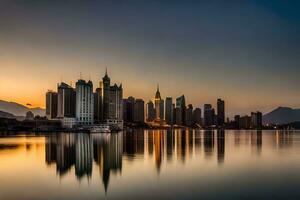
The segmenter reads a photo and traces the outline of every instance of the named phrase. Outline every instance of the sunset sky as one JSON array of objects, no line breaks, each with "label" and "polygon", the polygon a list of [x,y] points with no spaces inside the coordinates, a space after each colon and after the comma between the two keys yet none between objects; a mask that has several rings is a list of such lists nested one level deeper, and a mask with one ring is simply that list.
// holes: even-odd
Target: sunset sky
[{"label": "sunset sky", "polygon": [[300,1],[271,1],[267,0],[251,1],[160,1],[153,0],[145,1],[92,1],[39,1],[30,0],[24,1],[0,0],[0,99],[24,104],[29,103],[35,106],[45,107],[45,92],[49,89],[56,90],[57,82],[75,83],[81,73],[84,79],[91,77],[95,89],[107,68],[112,82],[123,83],[124,97],[131,96],[143,98],[146,102],[154,96],[157,83],[160,84],[162,98],[169,96],[175,98],[185,93],[187,103],[191,103],[196,107],[202,107],[204,103],[216,104],[216,98],[225,99],[228,116],[237,113],[244,114],[253,110],[269,111],[278,106],[300,107]]}]

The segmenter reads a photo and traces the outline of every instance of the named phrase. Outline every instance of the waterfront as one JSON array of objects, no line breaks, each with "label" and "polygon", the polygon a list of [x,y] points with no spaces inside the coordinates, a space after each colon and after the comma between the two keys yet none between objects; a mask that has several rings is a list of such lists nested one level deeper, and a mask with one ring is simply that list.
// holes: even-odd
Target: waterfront
[{"label": "waterfront", "polygon": [[141,129],[112,134],[56,133],[46,135],[34,133],[2,135],[0,139],[0,199],[100,199],[105,197],[111,199],[148,198],[201,199],[300,199],[300,173],[300,131],[224,131],[170,130],[145,130]]}]

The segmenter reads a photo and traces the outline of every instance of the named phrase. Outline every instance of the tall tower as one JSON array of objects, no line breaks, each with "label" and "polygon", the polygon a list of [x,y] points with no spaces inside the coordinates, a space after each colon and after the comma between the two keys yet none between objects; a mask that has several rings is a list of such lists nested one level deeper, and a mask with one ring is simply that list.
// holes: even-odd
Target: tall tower
[{"label": "tall tower", "polygon": [[159,85],[157,85],[157,89],[155,97],[155,108],[156,116],[156,120],[160,120],[161,118],[161,110],[160,112],[161,106],[161,98],[159,89]]},{"label": "tall tower", "polygon": [[217,122],[218,124],[216,125],[220,126],[223,126],[225,122],[225,103],[222,99],[218,99],[217,102]]},{"label": "tall tower", "polygon": [[107,68],[105,74],[105,75],[102,80],[103,80],[103,120],[105,120],[109,118],[109,106],[110,98],[109,100],[110,92],[110,77],[109,79],[107,72]]},{"label": "tall tower", "polygon": [[173,105],[172,97],[167,97],[165,101],[165,117],[166,123],[170,125],[173,124],[173,108],[172,105],[173,107],[172,103]]},{"label": "tall tower", "polygon": [[179,114],[180,116],[181,117],[177,116],[178,120],[177,121],[179,120],[180,121],[179,119],[181,119],[181,122],[178,123],[181,123],[177,125],[186,125],[186,119],[185,121],[186,115],[186,111],[185,96],[183,95],[179,97],[176,100],[176,108],[178,108],[179,109],[177,114],[175,115]]}]

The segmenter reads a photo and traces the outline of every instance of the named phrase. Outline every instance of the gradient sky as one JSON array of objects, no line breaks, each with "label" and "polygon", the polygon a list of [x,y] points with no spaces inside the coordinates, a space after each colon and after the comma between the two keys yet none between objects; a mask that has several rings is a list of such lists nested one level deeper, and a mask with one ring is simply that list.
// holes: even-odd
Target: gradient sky
[{"label": "gradient sky", "polygon": [[143,1],[59,1],[23,0],[25,1],[0,0],[0,99],[19,102],[23,104],[30,103],[34,106],[45,107],[45,92],[49,89],[55,90],[58,82],[63,81],[74,84],[79,77],[80,71],[84,79],[91,78],[96,87],[107,66],[112,82],[123,83],[125,97],[130,95],[148,100],[153,98],[158,82],[160,85],[162,97],[171,96],[175,97],[185,94],[188,103],[202,107],[205,102],[215,104],[218,97],[223,98],[226,102],[228,116],[234,113],[244,114],[253,110],[269,111],[278,106],[300,107],[300,1],[271,1],[267,0],[251,1],[157,1],[153,0]]}]

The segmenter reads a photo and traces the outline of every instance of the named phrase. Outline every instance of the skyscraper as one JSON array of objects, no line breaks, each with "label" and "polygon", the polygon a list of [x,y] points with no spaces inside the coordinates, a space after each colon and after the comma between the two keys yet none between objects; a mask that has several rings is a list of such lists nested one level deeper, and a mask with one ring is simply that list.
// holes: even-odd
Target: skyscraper
[{"label": "skyscraper", "polygon": [[113,119],[122,120],[123,118],[123,111],[122,107],[123,107],[122,101],[123,97],[123,92],[122,85],[118,86],[119,85],[115,84],[114,85],[110,87],[109,94],[109,112],[108,119]]},{"label": "skyscraper", "polygon": [[160,111],[160,119],[163,120],[164,120],[164,101],[162,98],[160,101],[159,107],[160,105],[159,113]]},{"label": "skyscraper", "polygon": [[199,108],[195,108],[193,112],[193,123],[198,126],[202,125],[201,118],[201,109]]},{"label": "skyscraper", "polygon": [[123,99],[123,120],[127,122],[133,122],[134,107],[135,99],[135,98],[131,96],[126,99]]},{"label": "skyscraper", "polygon": [[154,121],[155,117],[156,117],[154,105],[152,101],[150,101],[147,103],[146,116],[147,116],[146,119],[149,123],[150,122]]},{"label": "skyscraper", "polygon": [[173,97],[167,97],[165,101],[165,119],[167,124],[172,125],[173,123],[173,108],[172,103],[173,105],[172,98]]},{"label": "skyscraper", "polygon": [[145,121],[144,118],[144,101],[141,99],[136,99],[134,105],[134,122],[141,123],[143,123]]},{"label": "skyscraper", "polygon": [[209,127],[213,125],[214,117],[214,113],[212,112],[214,112],[212,108],[211,104],[204,104],[204,125],[205,127]]},{"label": "skyscraper", "polygon": [[102,88],[100,87],[101,88],[97,88],[94,94],[94,123],[98,124],[103,121],[103,114],[102,97]]},{"label": "skyscraper", "polygon": [[[177,124],[179,125],[186,125],[186,112],[185,97],[184,95],[181,96],[176,99],[176,108],[178,108],[180,109],[176,112],[176,117],[178,120],[181,119],[181,122],[176,122],[181,124]],[[178,117],[180,116],[177,116],[178,114],[182,116]]]},{"label": "skyscraper", "polygon": [[86,82],[85,80],[78,80],[76,83],[76,119],[78,124],[85,125],[90,125],[94,123],[94,100],[93,89],[93,85],[91,81]]},{"label": "skyscraper", "polygon": [[244,129],[249,129],[251,126],[251,117],[247,115],[245,116],[240,117],[239,122],[239,128]]},{"label": "skyscraper", "polygon": [[218,99],[217,102],[217,125],[219,126],[223,126],[225,122],[225,103],[222,99]]},{"label": "skyscraper", "polygon": [[106,69],[105,75],[102,80],[103,84],[103,96],[102,94],[103,100],[103,120],[107,120],[109,117],[109,106],[110,108],[109,104],[110,100],[109,102],[110,92],[110,78],[108,76],[107,71]]},{"label": "skyscraper", "polygon": [[107,70],[106,71],[105,75],[102,80],[103,84],[103,96],[102,94],[103,101],[102,99],[103,105],[103,121],[110,125],[112,129],[123,129],[123,91],[122,84],[119,85],[115,84],[112,87],[110,84],[110,78],[108,77]]},{"label": "skyscraper", "polygon": [[256,129],[261,129],[262,127],[262,113],[257,111],[258,112],[251,112],[251,128]]},{"label": "skyscraper", "polygon": [[175,124],[180,126],[183,125],[182,122],[182,113],[180,108],[179,107],[175,107],[174,109],[175,117]]},{"label": "skyscraper", "polygon": [[76,94],[75,89],[63,82],[62,83],[58,85],[58,103],[57,108],[58,106],[57,117],[60,118],[66,118],[64,117],[70,118],[74,118],[76,113]]},{"label": "skyscraper", "polygon": [[157,86],[157,90],[155,96],[155,101],[154,99],[155,104],[155,108],[156,118],[155,120],[160,121],[164,119],[164,102],[161,97],[159,89],[159,86]]},{"label": "skyscraper", "polygon": [[46,94],[46,115],[47,119],[53,119],[57,117],[57,109],[58,99],[58,95],[57,93],[52,91],[48,91]]},{"label": "skyscraper", "polygon": [[234,117],[234,121],[235,127],[236,129],[240,129],[240,115],[235,115]]},{"label": "skyscraper", "polygon": [[186,110],[186,126],[192,126],[193,124],[193,108],[192,104],[189,104],[187,109]]}]

